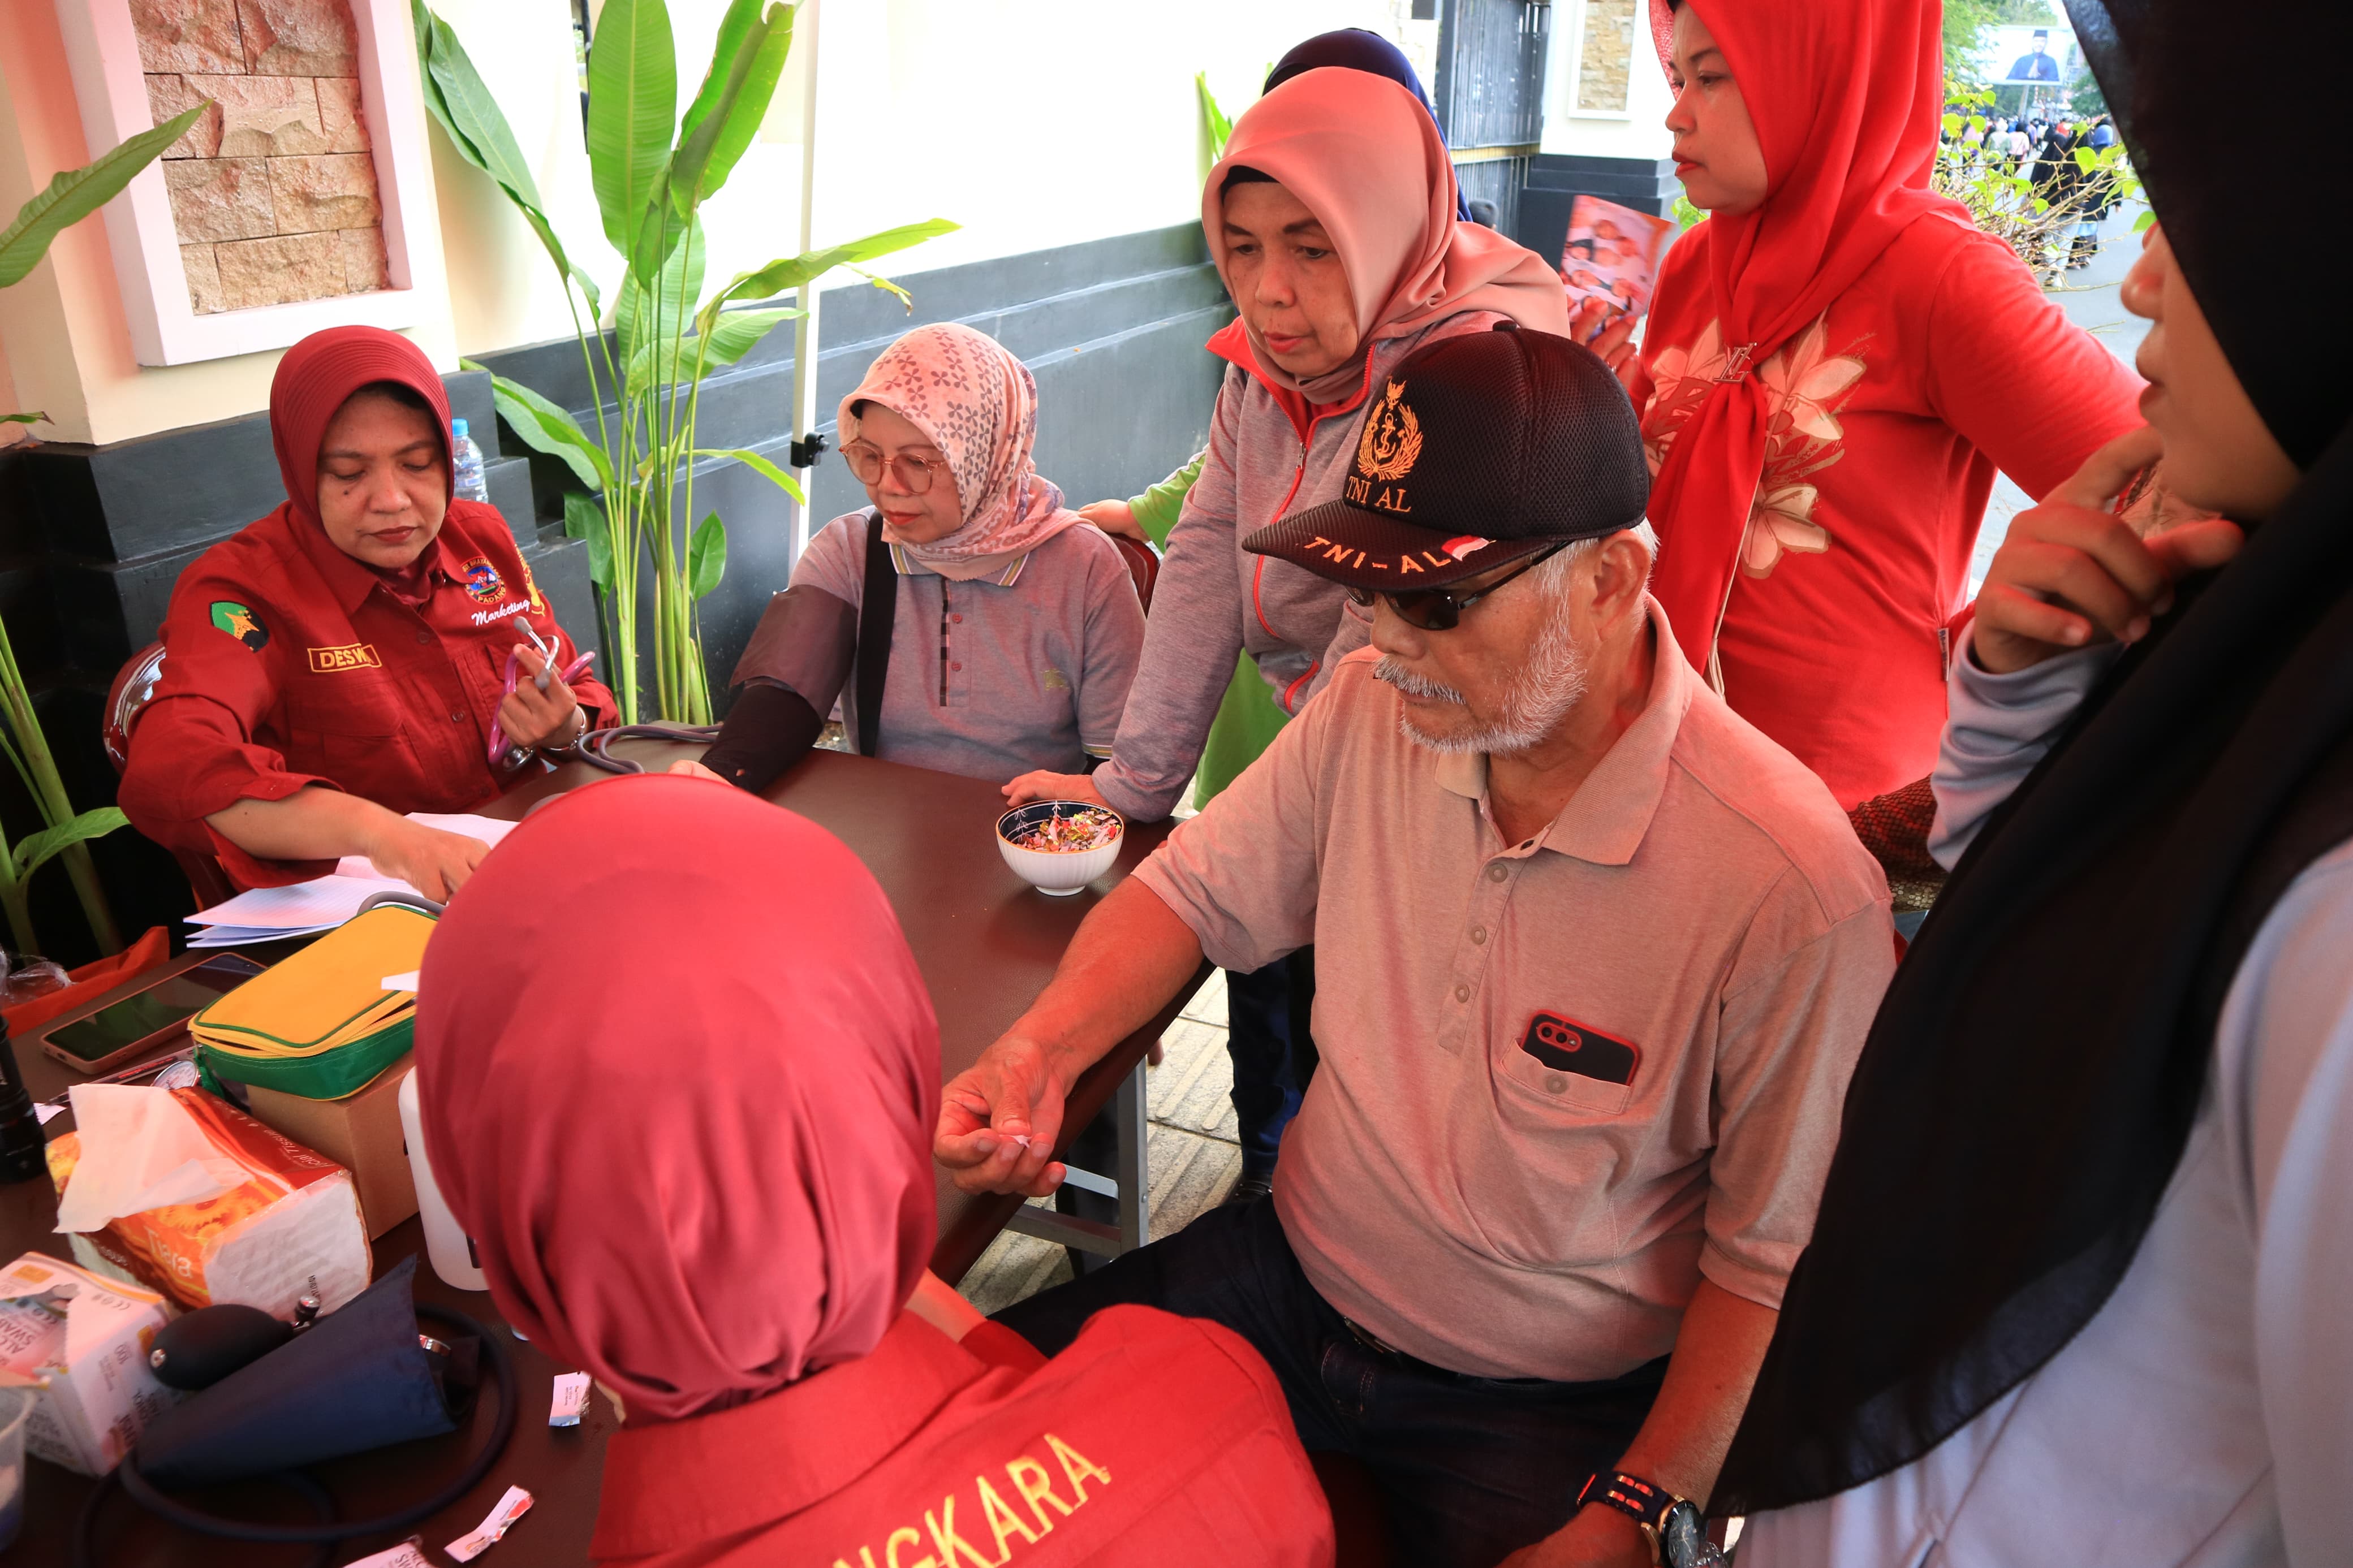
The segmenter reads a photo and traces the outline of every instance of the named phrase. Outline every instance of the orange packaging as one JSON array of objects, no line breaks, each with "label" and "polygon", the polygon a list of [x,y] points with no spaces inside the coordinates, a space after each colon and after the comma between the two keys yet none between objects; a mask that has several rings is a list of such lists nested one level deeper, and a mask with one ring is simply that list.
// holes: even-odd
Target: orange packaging
[{"label": "orange packaging", "polygon": [[[215,1152],[246,1173],[244,1184],[205,1201],[160,1206],[113,1219],[101,1230],[71,1237],[78,1258],[90,1268],[122,1272],[192,1309],[216,1303],[243,1303],[290,1319],[301,1296],[315,1292],[331,1311],[366,1288],[373,1262],[351,1173],[199,1088],[170,1091]],[[50,1173],[61,1198],[81,1157],[80,1135],[69,1131],[47,1146]]]}]

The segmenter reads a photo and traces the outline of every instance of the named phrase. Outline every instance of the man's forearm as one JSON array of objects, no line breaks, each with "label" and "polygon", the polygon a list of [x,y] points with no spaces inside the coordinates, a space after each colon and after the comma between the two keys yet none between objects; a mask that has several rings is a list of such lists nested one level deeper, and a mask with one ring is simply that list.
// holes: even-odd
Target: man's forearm
[{"label": "man's forearm", "polygon": [[1008,1034],[1037,1044],[1054,1063],[1065,1085],[1157,1013],[1202,963],[1200,942],[1173,910],[1145,885],[1130,878],[1110,894],[1082,922],[1047,988]]},{"label": "man's forearm", "polygon": [[1726,1291],[1704,1279],[1686,1310],[1661,1392],[1650,1414],[1617,1468],[1703,1503],[1713,1488],[1778,1321],[1778,1312]]},{"label": "man's forearm", "polygon": [[386,821],[399,821],[387,808],[359,796],[313,784],[277,801],[244,798],[206,818],[207,824],[250,856],[269,860],[320,860],[372,853]]}]

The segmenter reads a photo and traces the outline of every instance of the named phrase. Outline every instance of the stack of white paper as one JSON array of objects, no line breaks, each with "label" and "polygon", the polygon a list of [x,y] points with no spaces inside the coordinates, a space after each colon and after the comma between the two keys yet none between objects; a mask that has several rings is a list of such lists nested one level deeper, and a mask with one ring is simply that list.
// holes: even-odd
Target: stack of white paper
[{"label": "stack of white paper", "polygon": [[[364,857],[346,857],[333,873],[293,885],[250,889],[189,918],[198,931],[188,942],[189,947],[225,947],[320,934],[334,929],[355,916],[367,899],[384,891],[417,893],[408,882],[379,875]],[[408,819],[437,828],[470,837],[494,847],[516,826],[512,823],[474,816],[415,813]]]}]

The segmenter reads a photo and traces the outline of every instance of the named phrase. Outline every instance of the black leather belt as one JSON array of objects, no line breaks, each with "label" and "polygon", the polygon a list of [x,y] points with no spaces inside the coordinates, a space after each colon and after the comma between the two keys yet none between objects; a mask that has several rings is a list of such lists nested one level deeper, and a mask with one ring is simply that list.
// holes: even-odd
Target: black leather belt
[{"label": "black leather belt", "polygon": [[1352,1337],[1366,1349],[1397,1365],[1433,1378],[1448,1381],[1509,1384],[1541,1384],[1548,1381],[1541,1378],[1495,1378],[1461,1373],[1425,1361],[1389,1344],[1354,1321],[1340,1314],[1340,1320]]}]

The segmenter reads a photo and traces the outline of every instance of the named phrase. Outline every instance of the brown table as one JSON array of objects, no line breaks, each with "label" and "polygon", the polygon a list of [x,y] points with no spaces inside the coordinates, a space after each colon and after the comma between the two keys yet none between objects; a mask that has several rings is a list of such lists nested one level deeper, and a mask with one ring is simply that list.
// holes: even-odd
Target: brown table
[{"label": "brown table", "polygon": [[[944,1075],[959,1073],[1026,1008],[1050,977],[1083,914],[1166,836],[1166,826],[1131,827],[1115,869],[1073,898],[1045,898],[1006,868],[990,832],[1002,805],[994,784],[841,753],[816,752],[768,794],[839,836],[875,874],[900,919],[940,1016]],[[468,1496],[417,1530],[437,1565],[448,1561],[439,1548],[475,1528],[511,1483],[534,1495],[533,1510],[480,1560],[482,1568],[517,1568],[583,1563],[594,1521],[604,1445],[614,1425],[609,1403],[596,1396],[577,1429],[545,1426],[553,1375],[569,1370],[509,1336],[520,1384],[520,1417],[506,1453]],[[314,1467],[347,1519],[387,1513],[454,1478],[490,1427],[495,1399],[486,1394],[465,1433]],[[157,1521],[119,1497],[99,1531],[100,1562],[112,1568],[209,1563],[266,1568],[302,1563],[312,1548],[255,1545],[190,1535]],[[37,1460],[28,1465],[25,1530],[5,1563],[66,1568],[74,1522],[93,1482]],[[1012,1196],[966,1197],[943,1179],[935,1271],[957,1280],[1021,1205]],[[1198,984],[1208,971],[1081,1079],[1071,1097],[1066,1136],[1110,1103]],[[34,1249],[69,1257],[67,1238],[54,1233],[55,1196],[46,1182],[0,1185],[0,1262]],[[418,1299],[468,1313],[504,1332],[490,1296],[447,1288],[424,1262],[421,1226],[413,1217],[375,1241],[377,1271],[417,1254]],[[307,1521],[306,1507],[269,1487],[251,1486],[196,1494],[196,1504],[253,1521]],[[514,790],[482,814],[519,818],[549,796],[607,775],[575,762]],[[35,1099],[49,1099],[80,1079],[26,1041],[17,1055]],[[655,770],[700,748],[654,742],[623,743],[615,750]],[[342,1564],[397,1542],[398,1536],[341,1542],[331,1561]],[[291,950],[281,944],[254,954],[267,963]],[[181,968],[210,955],[202,952],[174,961]],[[59,1023],[104,1005],[100,996]]]}]

